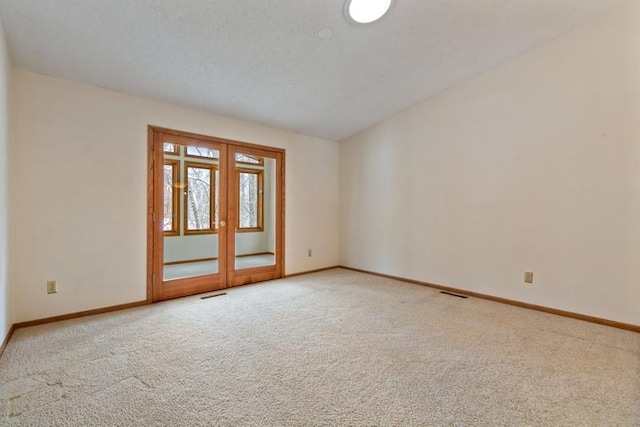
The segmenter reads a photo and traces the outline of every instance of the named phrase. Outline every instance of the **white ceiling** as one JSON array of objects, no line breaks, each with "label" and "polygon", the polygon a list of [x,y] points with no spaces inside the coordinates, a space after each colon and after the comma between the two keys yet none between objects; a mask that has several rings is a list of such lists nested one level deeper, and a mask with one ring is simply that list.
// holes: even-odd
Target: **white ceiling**
[{"label": "white ceiling", "polygon": [[[328,139],[341,140],[445,88],[488,69],[529,48],[568,31],[627,0],[397,0],[389,15],[371,26],[356,26],[345,21],[341,0],[0,0],[0,16],[7,36],[12,65],[50,75]],[[330,28],[333,36],[329,38],[319,37],[322,30]]]}]

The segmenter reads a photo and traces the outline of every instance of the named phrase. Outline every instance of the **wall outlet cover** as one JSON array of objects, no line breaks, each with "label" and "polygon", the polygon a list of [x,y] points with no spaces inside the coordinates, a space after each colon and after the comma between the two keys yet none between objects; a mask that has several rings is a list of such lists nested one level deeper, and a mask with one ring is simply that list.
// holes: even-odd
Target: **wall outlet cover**
[{"label": "wall outlet cover", "polygon": [[49,280],[51,281],[47,281],[47,293],[49,294],[58,293],[58,285],[56,280]]}]

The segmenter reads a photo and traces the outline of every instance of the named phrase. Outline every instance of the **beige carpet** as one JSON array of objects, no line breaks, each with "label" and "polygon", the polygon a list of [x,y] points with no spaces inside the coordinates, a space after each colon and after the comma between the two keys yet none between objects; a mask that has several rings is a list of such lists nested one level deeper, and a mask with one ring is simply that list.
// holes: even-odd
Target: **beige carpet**
[{"label": "beige carpet", "polygon": [[229,290],[226,296],[203,300],[192,297],[121,312],[17,330],[0,362],[0,425],[146,426],[163,425],[568,425],[580,426],[640,425],[640,334],[475,299],[459,299],[428,288],[337,269],[331,271]]}]

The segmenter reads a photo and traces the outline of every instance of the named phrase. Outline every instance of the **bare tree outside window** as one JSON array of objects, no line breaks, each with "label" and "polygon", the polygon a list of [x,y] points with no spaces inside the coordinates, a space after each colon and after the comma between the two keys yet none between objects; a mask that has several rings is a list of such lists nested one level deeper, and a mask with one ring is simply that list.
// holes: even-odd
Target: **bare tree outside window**
[{"label": "bare tree outside window", "polygon": [[209,230],[213,228],[211,219],[212,173],[212,168],[188,166],[187,171],[187,230],[195,231],[200,230]]},{"label": "bare tree outside window", "polygon": [[221,151],[209,148],[196,146],[183,146],[175,143],[163,142],[164,161],[163,228],[165,236],[177,236],[191,234],[215,233],[218,215],[219,196],[218,179],[218,164]]},{"label": "bare tree outside window", "polygon": [[176,193],[175,195],[174,186],[177,163],[173,162],[164,164],[163,172],[164,174],[164,186],[163,209],[163,231],[168,232],[177,232],[176,227],[175,216],[178,213],[174,211],[176,206],[175,202]]},{"label": "bare tree outside window", "polygon": [[[163,148],[165,153],[179,158],[165,160],[164,175],[164,217],[163,228],[166,234],[195,234],[216,232],[219,215],[219,172],[217,164],[220,151],[199,146],[187,146],[181,147],[175,144],[165,143]],[[263,188],[264,158],[244,154],[236,153],[238,187],[237,194],[238,205],[237,226],[238,231],[258,231],[263,229]],[[202,160],[188,161],[188,157],[196,157]],[[183,226],[178,228],[178,219],[182,220]]]},{"label": "bare tree outside window", "polygon": [[176,144],[170,143],[165,143],[167,142],[163,143],[163,151],[168,154],[178,154],[178,147]]},{"label": "bare tree outside window", "polygon": [[260,157],[251,156],[239,153],[237,153],[236,156],[236,162],[241,163],[256,165],[263,165],[264,163],[264,159]]},{"label": "bare tree outside window", "polygon": [[202,147],[194,146],[186,146],[186,155],[190,157],[199,157],[213,159],[219,159],[219,151],[217,150]]},{"label": "bare tree outside window", "polygon": [[238,229],[256,229],[261,228],[261,217],[260,207],[261,177],[262,171],[244,171],[239,171],[238,178],[238,192],[239,220]]}]

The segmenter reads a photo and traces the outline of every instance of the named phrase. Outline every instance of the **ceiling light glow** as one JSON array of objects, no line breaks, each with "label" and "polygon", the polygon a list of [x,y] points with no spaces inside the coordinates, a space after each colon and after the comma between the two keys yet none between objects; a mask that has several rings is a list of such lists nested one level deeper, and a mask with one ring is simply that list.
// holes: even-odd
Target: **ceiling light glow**
[{"label": "ceiling light glow", "polygon": [[345,9],[347,17],[357,23],[364,24],[371,23],[383,17],[387,13],[391,6],[393,0],[346,0]]}]

